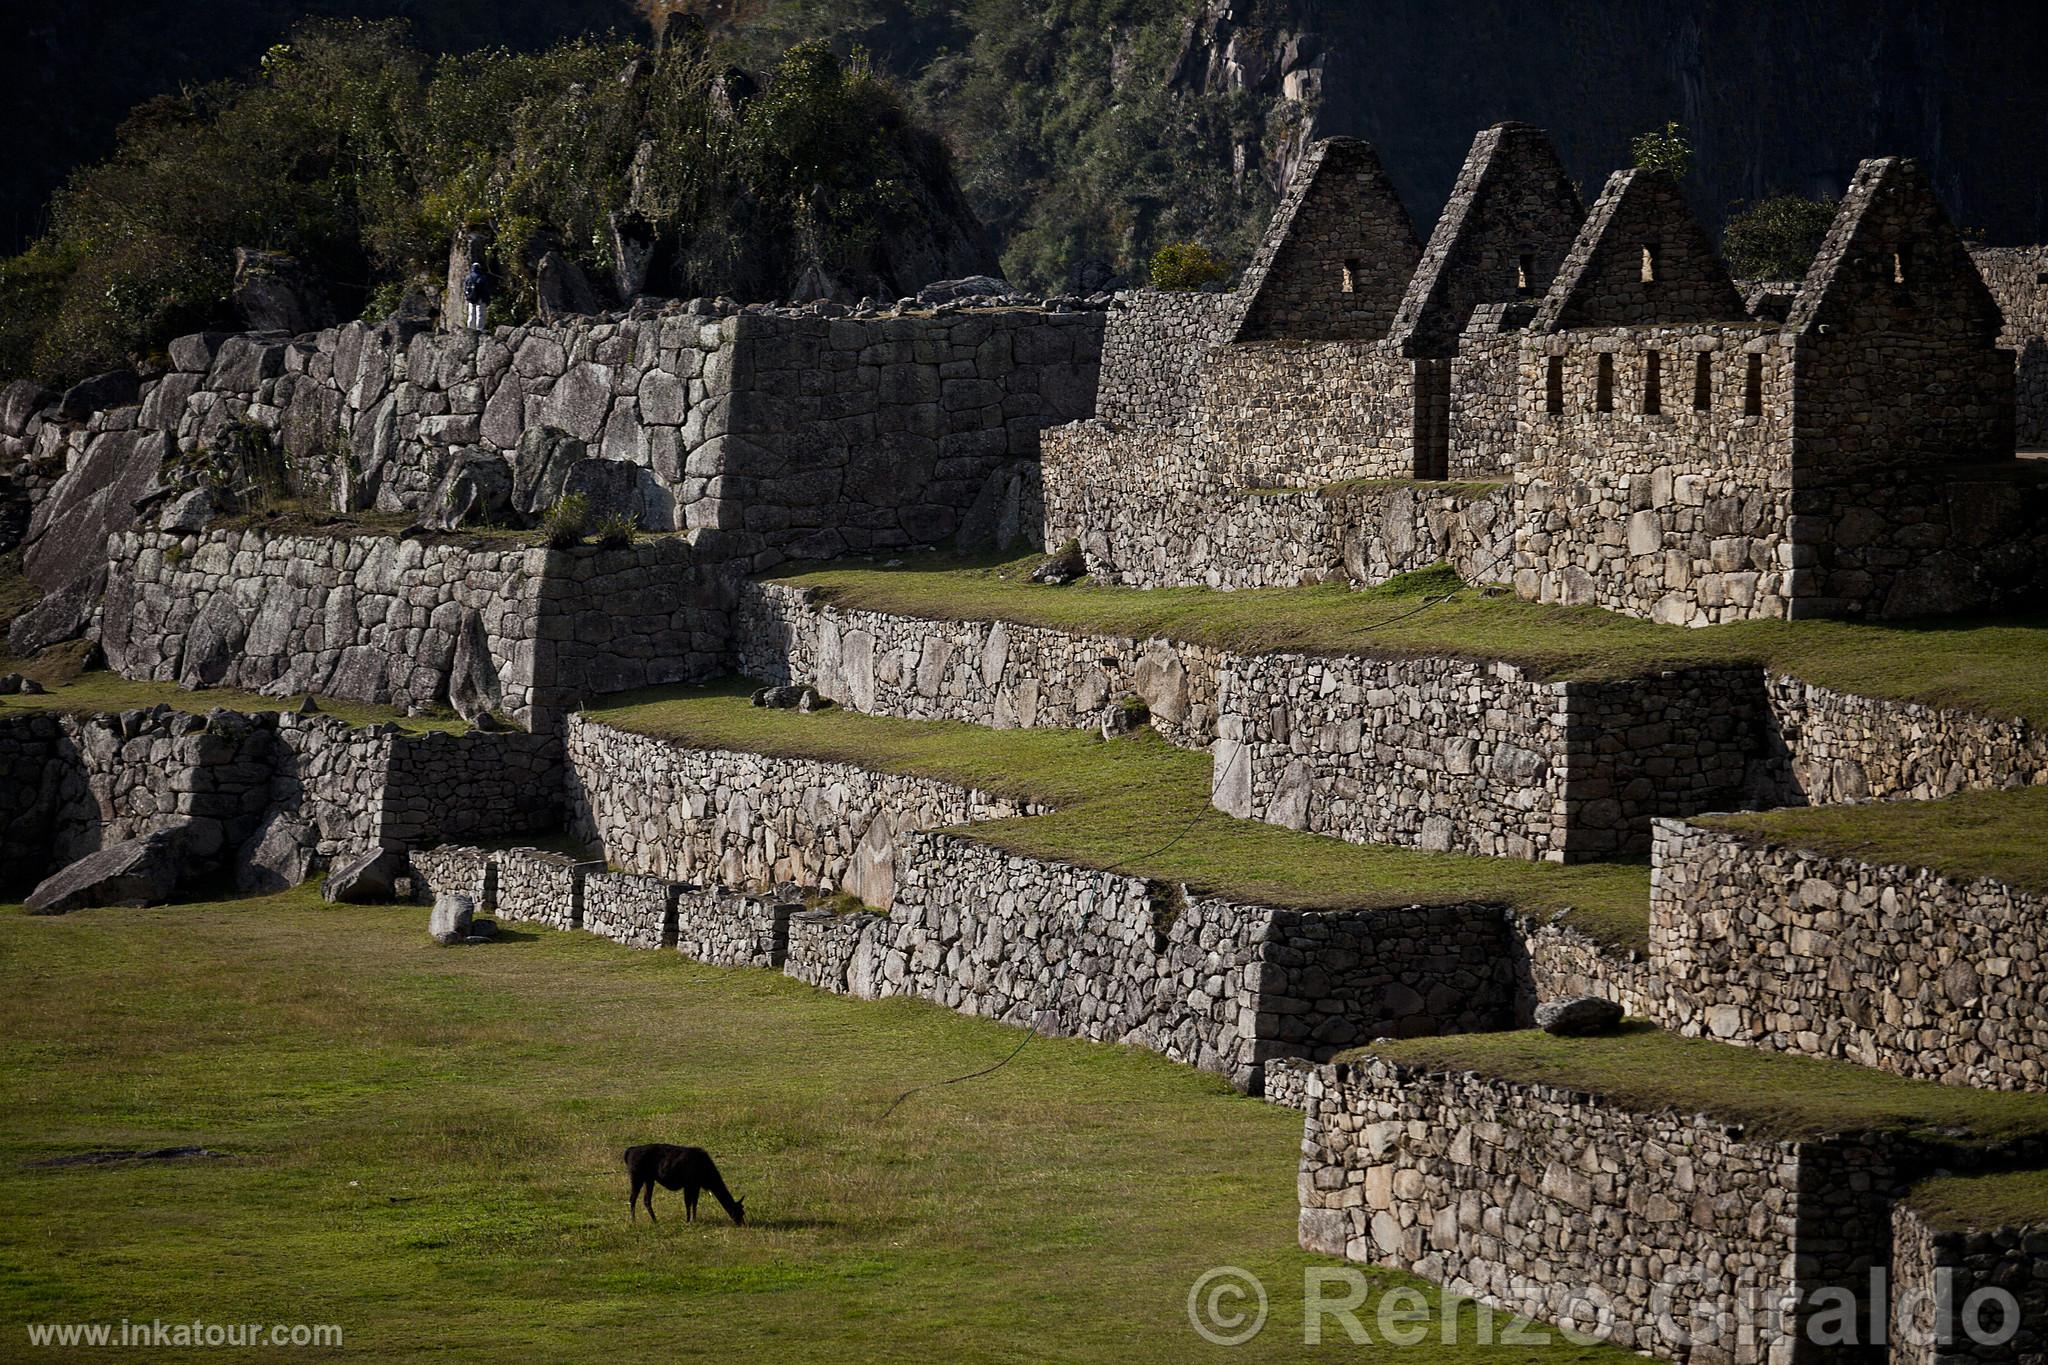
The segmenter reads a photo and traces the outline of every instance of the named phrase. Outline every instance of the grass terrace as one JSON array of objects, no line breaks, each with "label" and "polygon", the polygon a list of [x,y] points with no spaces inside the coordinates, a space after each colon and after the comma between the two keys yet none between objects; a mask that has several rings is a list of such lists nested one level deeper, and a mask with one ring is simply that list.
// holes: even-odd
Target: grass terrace
[{"label": "grass terrace", "polygon": [[1262,904],[1317,910],[1497,900],[1540,915],[1570,908],[1569,922],[1608,942],[1641,949],[1647,942],[1648,868],[1642,863],[1560,865],[1356,844],[1224,815],[1210,806],[1210,757],[1168,745],[1148,730],[1112,740],[1079,730],[991,730],[960,722],[908,721],[831,708],[810,714],[751,706],[742,687],[673,687],[619,695],[585,714],[604,724],[689,745],[848,763],[872,770],[917,774],[1057,806],[1051,815],[977,823],[954,832],[1021,854],[1182,882],[1203,891]]},{"label": "grass terrace", "polygon": [[1041,555],[997,563],[908,559],[895,568],[851,561],[779,576],[774,581],[815,590],[833,605],[944,620],[1001,620],[1062,630],[1139,637],[1159,636],[1239,651],[1458,657],[1509,660],[1553,680],[1619,679],[1703,664],[1754,663],[1844,692],[2048,722],[2048,615],[1983,622],[1962,620],[1882,625],[1827,621],[1753,621],[1696,629],[1665,626],[1596,608],[1543,605],[1463,584],[1447,567],[1422,570],[1363,591],[1336,584],[1223,592],[1204,588],[1138,589],[1079,583],[1058,588],[1027,581]]},{"label": "grass terrace", "polygon": [[[221,709],[248,714],[296,710],[304,696],[276,697],[225,688],[185,690],[170,682],[131,680],[107,670],[79,670],[77,651],[58,647],[28,661],[0,659],[0,673],[19,672],[40,682],[49,690],[41,695],[0,695],[0,718],[28,711],[86,714],[150,709],[160,705],[195,714]],[[411,716],[387,706],[323,698],[317,699],[321,711],[356,726],[390,723],[412,733],[464,733],[468,725],[450,710]]]},{"label": "grass terrace", "polygon": [[[991,1065],[1015,1049],[1020,1031],[907,998],[865,1003],[812,990],[774,972],[704,968],[672,952],[634,952],[590,935],[529,929],[482,948],[432,947],[421,907],[323,906],[313,886],[269,898],[40,917],[0,908],[0,1317],[17,1346],[25,1323],[120,1320],[338,1324],[344,1343],[307,1358],[1093,1361],[1328,1360],[1332,1346],[1303,1346],[1303,1271],[1333,1264],[1296,1246],[1299,1113],[1233,1094],[1222,1081],[1138,1050],[1040,1037],[994,1074],[921,1093],[884,1118],[901,1090]],[[657,1193],[658,1226],[627,1220],[623,1148],[655,1140],[707,1146],[748,1213],[734,1228],[710,1197],[687,1224],[678,1194]],[[1588,1365],[1634,1358],[1532,1326],[1543,1346],[1338,1343],[1343,1359],[1373,1365]],[[1247,1268],[1269,1289],[1271,1317],[1250,1353],[1204,1345],[1188,1324],[1189,1289],[1211,1266]],[[219,1156],[52,1164],[87,1154],[190,1146]],[[1361,1267],[1373,1295],[1412,1286],[1435,1315],[1440,1291],[1396,1272]],[[277,1352],[207,1350],[205,1359],[275,1359]],[[1475,1309],[1462,1305],[1460,1341],[1477,1343]]]},{"label": "grass terrace", "polygon": [[1547,1084],[1600,1095],[1634,1110],[1706,1114],[1742,1126],[1756,1136],[1790,1140],[1839,1133],[1888,1133],[1929,1138],[1970,1147],[2048,1136],[2048,1094],[1981,1090],[1903,1078],[1854,1064],[1762,1051],[1668,1033],[1647,1022],[1633,1021],[1615,1035],[1564,1039],[1535,1030],[1376,1042],[1339,1057],[1340,1062],[1369,1055],[1433,1071],[1470,1071],[1512,1082]]},{"label": "grass terrace", "polygon": [[2048,1169],[1982,1175],[1943,1177],[1924,1182],[1912,1191],[1907,1202],[1935,1227],[1952,1230],[1990,1229],[2002,1226],[2048,1226]]},{"label": "grass terrace", "polygon": [[2048,894],[2048,786],[2004,791],[1968,791],[1935,801],[1884,801],[1845,806],[1809,807],[1703,817],[1695,823],[1862,862],[1928,867],[1956,879],[1993,878],[2019,889]]}]

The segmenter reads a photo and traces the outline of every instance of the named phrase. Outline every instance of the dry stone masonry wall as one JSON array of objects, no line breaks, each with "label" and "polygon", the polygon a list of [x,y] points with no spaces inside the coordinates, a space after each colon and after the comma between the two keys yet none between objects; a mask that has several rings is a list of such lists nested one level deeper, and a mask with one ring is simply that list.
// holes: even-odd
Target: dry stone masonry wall
[{"label": "dry stone masonry wall", "polygon": [[1650,920],[1651,957],[1670,989],[1656,1002],[1653,1017],[1682,1033],[1773,1050],[1844,1059],[1909,1076],[1990,1088],[2048,1090],[2048,968],[2033,947],[2048,938],[2048,897],[1991,880],[1950,878],[1928,868],[1879,865],[1817,854],[1674,819],[1657,821]]},{"label": "dry stone masonry wall", "polygon": [[1869,1271],[1889,1260],[1888,1204],[1900,1182],[1886,1151],[1850,1137],[1797,1143],[1755,1139],[1701,1116],[1637,1112],[1562,1088],[1503,1082],[1472,1073],[1427,1073],[1370,1058],[1356,1065],[1319,1066],[1306,1080],[1306,1123],[1300,1181],[1302,1245],[1311,1250],[1406,1270],[1470,1296],[1546,1322],[1564,1322],[1657,1356],[1684,1350],[1697,1362],[1773,1362],[1817,1358],[1793,1347],[1814,1293],[1825,1286],[1847,1289],[1860,1304],[1869,1294]]},{"label": "dry stone masonry wall", "polygon": [[[1891,1274],[1890,1361],[1895,1365],[2019,1365],[2041,1359],[2048,1348],[2048,1232],[2048,1226],[2026,1225],[1966,1230],[1937,1227],[1906,1202],[1894,1208]],[[1971,1327],[1980,1325],[1989,1334],[2004,1333],[2004,1341],[1972,1340]],[[2008,1324],[1997,1296],[2007,1297],[2018,1321]]]}]

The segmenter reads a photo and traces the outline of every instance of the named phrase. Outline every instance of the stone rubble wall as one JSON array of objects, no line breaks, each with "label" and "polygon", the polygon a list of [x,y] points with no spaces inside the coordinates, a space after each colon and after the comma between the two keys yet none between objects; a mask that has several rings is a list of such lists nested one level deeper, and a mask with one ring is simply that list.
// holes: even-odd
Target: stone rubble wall
[{"label": "stone rubble wall", "polygon": [[440,893],[462,894],[471,898],[476,914],[485,915],[495,912],[498,866],[495,852],[471,845],[446,844],[410,852],[408,862],[413,876],[415,898],[430,904]]},{"label": "stone rubble wall", "polygon": [[[1513,529],[1504,489],[1399,480],[1332,487],[1321,491],[1250,491],[1160,492],[1067,480],[1048,480],[1044,539],[1050,548],[1076,540],[1095,581],[1135,587],[1198,586],[1221,589],[1291,586],[1333,580],[1369,587],[1400,574],[1447,562],[1467,583],[1502,581],[1512,569]],[[1048,434],[1048,452],[1074,427]]]},{"label": "stone rubble wall", "polygon": [[786,974],[819,990],[872,999],[872,941],[884,917],[869,912],[835,913],[824,909],[793,914],[788,922],[787,955],[783,966]]},{"label": "stone rubble wall", "polygon": [[1537,1002],[1591,996],[1616,1002],[1632,1017],[1657,1017],[1670,986],[1664,976],[1643,953],[1604,942],[1554,916],[1543,920],[1519,914],[1511,918],[1521,941],[1521,952],[1526,956],[1532,996]]},{"label": "stone rubble wall", "polygon": [[1950,878],[1930,868],[1883,865],[1819,854],[1674,819],[1657,824],[1650,921],[1652,962],[1669,986],[1651,1016],[1680,1033],[1771,1050],[1842,1059],[1912,1077],[1994,1089],[2048,1090],[2048,966],[2022,947],[2048,939],[2048,897],[1993,880]]},{"label": "stone rubble wall", "polygon": [[1972,247],[1970,251],[1984,280],[1998,302],[2005,323],[1996,344],[2015,353],[2016,385],[2016,443],[2022,448],[2048,448],[2048,246],[2002,248]]},{"label": "stone rubble wall", "polygon": [[1212,348],[1223,343],[1234,320],[1235,299],[1228,293],[1176,292],[1147,289],[1118,293],[1112,303],[1102,343],[1096,415],[1119,427],[1171,429],[1190,423],[1201,362]]},{"label": "stone rubble wall", "polygon": [[5,865],[23,889],[83,855],[181,819],[191,821],[185,841],[195,872],[225,865],[245,888],[264,889],[297,884],[343,855],[380,848],[400,851],[482,831],[507,832],[552,828],[561,819],[561,763],[544,742],[523,734],[409,735],[387,726],[354,727],[331,716],[217,711],[201,715],[159,709],[95,715],[29,713],[0,720]]},{"label": "stone rubble wall", "polygon": [[[1962,1231],[1936,1227],[1906,1202],[1894,1208],[1891,1273],[1890,1361],[1895,1365],[2028,1365],[2048,1353],[2048,1226],[2024,1225]],[[1966,1305],[1989,1289],[2010,1295],[2019,1312],[2016,1329],[2001,1346],[1970,1341]],[[1981,1310],[1981,1324],[1995,1332],[2002,1324],[2001,1309],[1988,1305]]]},{"label": "stone rubble wall", "polygon": [[491,855],[496,868],[494,911],[501,920],[539,924],[561,930],[582,928],[584,877],[603,868],[603,863],[579,859],[567,854],[532,848],[512,848]]},{"label": "stone rubble wall", "polygon": [[1763,805],[1836,804],[1873,799],[1936,799],[1962,790],[2048,784],[2048,736],[2024,720],[1846,693],[1768,671],[1762,680],[1773,742],[1782,749],[1777,789],[1763,792]]},{"label": "stone rubble wall", "polygon": [[1083,728],[1097,725],[1105,708],[1133,695],[1148,705],[1153,727],[1170,742],[1187,748],[1206,747],[1214,737],[1216,671],[1225,657],[1221,652],[1174,641],[1072,633],[997,621],[945,621],[840,608],[816,600],[801,588],[775,583],[749,583],[742,588],[734,629],[739,672],[762,681],[808,683],[836,703],[864,713],[916,719],[956,720],[994,728]]},{"label": "stone rubble wall", "polygon": [[583,877],[583,912],[580,928],[633,948],[656,950],[674,947],[677,942],[677,901],[682,888],[677,884],[655,877],[611,871],[589,871]]},{"label": "stone rubble wall", "polygon": [[1501,330],[1506,306],[1495,304],[1477,309],[1458,343],[1449,367],[1448,458],[1446,477],[1459,480],[1501,477],[1511,470],[1517,459],[1522,384],[1521,354],[1524,337],[1520,330]]},{"label": "stone rubble wall", "polygon": [[617,729],[574,716],[565,739],[570,775],[570,829],[576,837],[596,843],[613,866],[674,880],[768,887],[785,883],[850,893],[880,908],[888,907],[902,869],[901,844],[910,831],[1040,812],[1043,807],[928,778],[871,771],[850,765],[689,746]]},{"label": "stone rubble wall", "polygon": [[1755,1313],[1833,1284],[1867,1297],[1869,1270],[1889,1257],[1888,1203],[1899,1182],[1885,1151],[1852,1138],[1796,1143],[1753,1139],[1704,1117],[1631,1111],[1597,1097],[1549,1086],[1506,1082],[1471,1073],[1427,1073],[1370,1058],[1353,1065],[1320,1066],[1307,1078],[1299,1237],[1305,1249],[1413,1272],[1452,1290],[1542,1321],[1596,1326],[1618,1345],[1662,1356],[1682,1345],[1664,1325],[1690,1331],[1693,1362],[1769,1362],[1803,1358],[1767,1329],[1747,1341],[1730,1328],[1745,1304]]},{"label": "stone rubble wall", "polygon": [[730,580],[723,570],[700,563],[692,546],[678,538],[647,539],[619,549],[482,548],[477,542],[379,536],[272,535],[255,529],[186,536],[155,530],[115,536],[100,635],[110,666],[128,678],[235,687],[279,696],[305,692],[421,710],[447,705],[458,688],[522,725],[549,730],[564,710],[592,694],[719,675],[727,668]]},{"label": "stone rubble wall", "polygon": [[1732,804],[1751,782],[1751,757],[1760,747],[1754,712],[1744,693],[1754,670],[1703,668],[1614,683],[1537,681],[1516,665],[1438,658],[1384,659],[1279,654],[1234,658],[1219,672],[1214,804],[1227,813],[1361,842],[1554,861],[1575,861],[1646,851],[1650,816]]},{"label": "stone rubble wall", "polygon": [[678,890],[676,948],[694,961],[721,966],[756,966],[782,970],[787,959],[791,917],[802,909],[801,904],[735,892],[722,887],[684,886]]},{"label": "stone rubble wall", "polygon": [[[1521,356],[1522,442],[1513,467],[1516,524],[1515,588],[1522,598],[1573,605],[1595,605],[1667,623],[1700,624],[1786,614],[1789,572],[1804,565],[1789,540],[1792,362],[1781,333],[1759,326],[1592,329],[1528,339]],[[1761,414],[1745,415],[1747,367],[1753,355],[1761,363]],[[1711,357],[1710,407],[1694,409],[1696,355]],[[1553,360],[1562,367],[1562,411],[1547,412],[1547,380]],[[1657,355],[1659,412],[1645,412],[1650,354]],[[1601,358],[1611,365],[1610,410],[1599,410]]]}]

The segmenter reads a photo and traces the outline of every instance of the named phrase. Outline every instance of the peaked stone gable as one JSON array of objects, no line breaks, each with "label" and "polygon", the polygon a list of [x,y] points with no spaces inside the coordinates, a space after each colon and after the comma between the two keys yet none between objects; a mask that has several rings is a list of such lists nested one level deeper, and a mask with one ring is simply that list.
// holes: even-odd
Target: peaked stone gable
[{"label": "peaked stone gable", "polygon": [[1568,255],[1587,212],[1546,133],[1530,124],[1505,122],[1480,132],[1475,140],[1398,311],[1389,338],[1416,356],[1448,356],[1477,306],[1540,299]]},{"label": "peaked stone gable", "polygon": [[1809,333],[1825,328],[1847,331],[1932,331],[1960,340],[1993,346],[2004,324],[2000,308],[1917,162],[1906,158],[1890,157],[1862,161],[1787,318],[1790,329]]},{"label": "peaked stone gable", "polygon": [[1553,332],[1569,328],[1740,322],[1748,319],[1743,302],[1712,243],[1687,206],[1677,184],[1667,174],[1638,168],[1615,172],[1592,209],[1531,325],[1535,332]]},{"label": "peaked stone gable", "polygon": [[1266,237],[1239,285],[1240,313],[1231,340],[1378,340],[1386,335],[1421,252],[1414,227],[1370,145],[1357,139],[1333,138],[1316,142],[1305,156],[1279,205]]}]

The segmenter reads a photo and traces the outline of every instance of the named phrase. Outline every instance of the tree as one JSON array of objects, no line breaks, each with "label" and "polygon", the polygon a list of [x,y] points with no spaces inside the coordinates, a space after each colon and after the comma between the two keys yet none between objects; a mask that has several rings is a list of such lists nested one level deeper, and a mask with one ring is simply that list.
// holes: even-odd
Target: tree
[{"label": "tree", "polygon": [[1631,143],[1632,162],[1636,168],[1665,173],[1675,180],[1683,178],[1691,169],[1693,162],[1693,148],[1683,126],[1675,121],[1668,121],[1662,130],[1645,133],[1634,138]]},{"label": "tree", "polygon": [[1153,286],[1163,290],[1194,290],[1204,285],[1226,279],[1230,272],[1230,264],[1197,242],[1173,242],[1162,246],[1153,256],[1150,265],[1150,276]]},{"label": "tree", "polygon": [[1804,277],[1835,216],[1838,202],[1831,198],[1812,199],[1794,195],[1783,195],[1734,206],[1722,236],[1722,255],[1736,277],[1759,279],[1795,279]]}]

